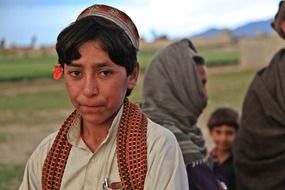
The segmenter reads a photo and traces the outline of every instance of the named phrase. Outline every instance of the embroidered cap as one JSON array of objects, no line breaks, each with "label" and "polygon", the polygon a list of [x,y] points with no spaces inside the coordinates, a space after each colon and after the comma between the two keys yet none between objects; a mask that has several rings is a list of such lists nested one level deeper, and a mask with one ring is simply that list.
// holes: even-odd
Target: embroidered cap
[{"label": "embroidered cap", "polygon": [[124,30],[130,39],[135,48],[139,49],[139,36],[138,31],[134,23],[128,15],[120,10],[110,6],[99,4],[95,4],[83,10],[77,18],[76,21],[88,16],[95,16],[102,17],[111,21],[117,25]]}]

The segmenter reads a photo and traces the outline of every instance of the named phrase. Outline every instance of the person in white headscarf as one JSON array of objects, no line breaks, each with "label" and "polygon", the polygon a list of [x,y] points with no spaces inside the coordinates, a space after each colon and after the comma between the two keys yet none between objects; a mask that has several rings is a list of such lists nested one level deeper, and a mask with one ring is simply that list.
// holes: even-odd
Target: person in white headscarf
[{"label": "person in white headscarf", "polygon": [[143,94],[141,106],[143,110],[152,120],[173,132],[179,143],[187,169],[190,189],[196,189],[200,188],[209,190],[214,189],[219,189],[216,178],[211,170],[205,164],[206,151],[205,142],[201,131],[197,124],[197,119],[207,105],[207,91],[206,87],[207,77],[206,66],[203,57],[199,56],[193,44],[187,38],[173,43],[157,52],[152,59],[148,67],[144,77]]}]

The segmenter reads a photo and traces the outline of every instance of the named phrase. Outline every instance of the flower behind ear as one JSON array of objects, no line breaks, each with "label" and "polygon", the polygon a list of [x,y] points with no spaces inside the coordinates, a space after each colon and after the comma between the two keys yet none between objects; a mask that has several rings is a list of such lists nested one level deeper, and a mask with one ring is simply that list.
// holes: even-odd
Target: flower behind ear
[{"label": "flower behind ear", "polygon": [[53,72],[53,77],[55,80],[59,80],[61,77],[63,73],[63,68],[59,65],[55,65],[52,70]]}]

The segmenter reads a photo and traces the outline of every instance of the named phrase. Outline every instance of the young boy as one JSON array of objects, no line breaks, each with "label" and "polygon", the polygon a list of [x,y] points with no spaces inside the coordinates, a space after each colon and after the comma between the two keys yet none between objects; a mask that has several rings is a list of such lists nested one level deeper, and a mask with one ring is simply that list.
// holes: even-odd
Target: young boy
[{"label": "young boy", "polygon": [[227,186],[229,190],[235,190],[235,178],[233,165],[232,148],[239,126],[239,116],[238,112],[231,108],[227,107],[222,107],[215,110],[211,115],[208,121],[207,125],[209,129],[210,134],[215,146],[210,153],[210,157],[215,160],[213,165],[213,169],[216,173],[216,168],[221,168],[221,172],[223,176]]},{"label": "young boy", "polygon": [[171,132],[154,123],[145,116],[137,106],[128,101],[127,97],[135,86],[139,72],[139,66],[137,62],[137,53],[139,46],[139,35],[133,22],[125,13],[113,7],[102,5],[94,5],[84,10],[75,21],[61,32],[58,37],[56,47],[59,63],[54,69],[54,78],[59,79],[63,73],[68,94],[75,110],[64,123],[60,129],[43,140],[28,160],[20,190],[77,189],[131,189],[135,190],[146,189],[188,189],[187,176],[181,152],[178,144]]}]

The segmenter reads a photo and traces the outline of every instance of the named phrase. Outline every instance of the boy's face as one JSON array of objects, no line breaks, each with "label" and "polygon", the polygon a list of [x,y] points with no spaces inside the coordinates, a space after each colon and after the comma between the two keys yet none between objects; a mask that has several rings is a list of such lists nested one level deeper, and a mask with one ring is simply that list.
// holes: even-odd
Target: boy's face
[{"label": "boy's face", "polygon": [[213,128],[210,132],[210,134],[214,143],[219,151],[227,152],[231,151],[232,146],[234,142],[236,134],[236,130],[234,127],[227,125],[223,125],[221,126],[217,126]]},{"label": "boy's face", "polygon": [[127,76],[125,67],[120,66],[111,61],[107,53],[103,51],[98,41],[89,41],[79,47],[79,52],[81,55],[80,59],[72,61],[70,65],[65,65],[64,70],[64,74],[65,82],[70,99],[75,108],[80,112],[83,118],[83,123],[88,123],[94,126],[110,126],[117,112],[121,106],[125,97],[127,88],[132,89],[136,84],[138,73],[138,68],[137,66],[132,75]]}]

